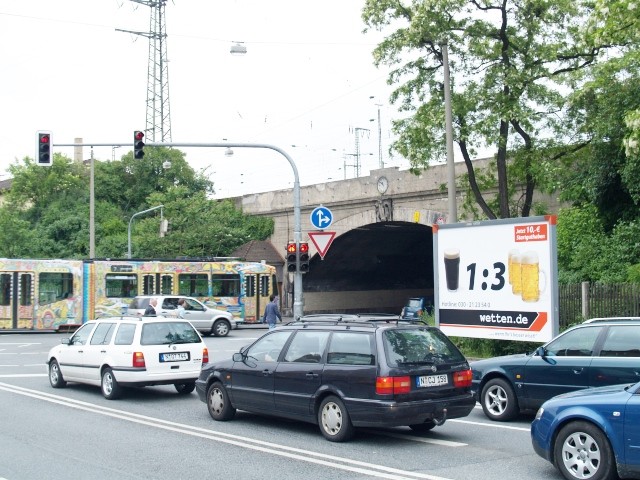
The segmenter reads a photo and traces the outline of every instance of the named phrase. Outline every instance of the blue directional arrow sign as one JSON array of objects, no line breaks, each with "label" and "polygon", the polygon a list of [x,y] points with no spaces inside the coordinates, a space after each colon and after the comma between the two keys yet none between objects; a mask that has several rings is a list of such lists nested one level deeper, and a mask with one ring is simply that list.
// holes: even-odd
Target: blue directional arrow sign
[{"label": "blue directional arrow sign", "polygon": [[310,220],[312,224],[316,229],[323,230],[327,228],[332,224],[333,220],[333,215],[331,211],[327,208],[323,206],[315,207],[310,216]]}]

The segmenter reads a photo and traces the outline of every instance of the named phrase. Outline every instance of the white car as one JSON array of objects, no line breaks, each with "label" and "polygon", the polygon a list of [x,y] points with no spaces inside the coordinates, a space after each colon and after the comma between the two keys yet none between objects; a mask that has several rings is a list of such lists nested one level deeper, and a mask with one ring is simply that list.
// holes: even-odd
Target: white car
[{"label": "white car", "polygon": [[142,316],[148,306],[151,299],[156,297],[157,301],[156,311],[158,316],[176,317],[178,312],[178,299],[185,299],[185,306],[184,319],[190,321],[196,329],[205,335],[213,335],[222,337],[228,335],[229,331],[238,327],[235,319],[232,314],[223,310],[214,309],[207,306],[195,298],[179,295],[139,295],[134,298],[131,303],[128,310],[128,314],[136,316]]},{"label": "white car", "polygon": [[208,363],[208,349],[196,329],[186,320],[151,317],[124,317],[103,318],[87,322],[69,338],[63,338],[60,345],[54,346],[49,352],[47,360],[50,384],[54,388],[63,388],[68,381],[100,386],[103,396],[108,399],[116,399],[122,394],[122,387],[136,387],[173,384],[179,393],[188,394],[193,391],[202,366]]}]

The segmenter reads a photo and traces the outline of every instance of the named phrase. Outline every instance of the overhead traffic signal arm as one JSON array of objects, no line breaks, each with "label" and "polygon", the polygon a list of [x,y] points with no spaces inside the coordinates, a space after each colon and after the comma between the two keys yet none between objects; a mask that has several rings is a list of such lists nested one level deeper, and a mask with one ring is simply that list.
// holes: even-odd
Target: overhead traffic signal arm
[{"label": "overhead traffic signal arm", "polygon": [[144,140],[144,132],[140,131],[134,131],[134,159],[142,159],[144,156],[144,148],[145,144],[143,140]]}]

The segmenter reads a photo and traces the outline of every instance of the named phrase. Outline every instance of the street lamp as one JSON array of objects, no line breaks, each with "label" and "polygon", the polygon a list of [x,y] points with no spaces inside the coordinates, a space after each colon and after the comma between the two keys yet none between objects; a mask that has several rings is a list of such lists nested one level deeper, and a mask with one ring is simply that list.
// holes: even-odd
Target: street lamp
[{"label": "street lamp", "polygon": [[[128,251],[127,258],[130,259],[132,258],[131,247],[131,232],[132,222],[135,217],[143,214],[159,209],[163,209],[164,205],[158,205],[160,206],[153,207],[149,209],[135,213],[130,219],[128,227]],[[161,218],[162,216],[162,210],[161,211]]]}]

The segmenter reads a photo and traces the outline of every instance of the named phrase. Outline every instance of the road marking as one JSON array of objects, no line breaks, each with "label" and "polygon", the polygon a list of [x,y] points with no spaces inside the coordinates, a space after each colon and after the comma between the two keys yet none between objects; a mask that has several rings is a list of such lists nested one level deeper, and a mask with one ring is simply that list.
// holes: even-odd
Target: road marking
[{"label": "road marking", "polygon": [[335,456],[241,436],[224,433],[124,411],[85,402],[39,391],[16,386],[0,382],[0,389],[9,392],[57,404],[152,427],[232,445],[248,449],[332,468],[390,480],[412,480],[416,479],[435,480],[450,480],[443,477],[402,470],[386,466],[369,463],[343,457]]},{"label": "road marking", "polygon": [[446,422],[451,422],[469,424],[473,425],[505,429],[513,430],[530,432],[530,428],[520,427],[495,423],[478,422],[466,420],[457,419],[453,419]]},{"label": "road marking", "polygon": [[42,374],[12,374],[0,375],[0,378],[17,378],[38,377],[45,377],[49,376],[46,373]]},{"label": "road marking", "polygon": [[369,430],[369,432],[377,435],[381,435],[406,440],[417,442],[432,444],[451,447],[457,447],[468,446],[468,444],[464,443],[450,441],[437,439],[431,439],[422,437],[418,437],[407,434],[387,432],[385,431]]}]

